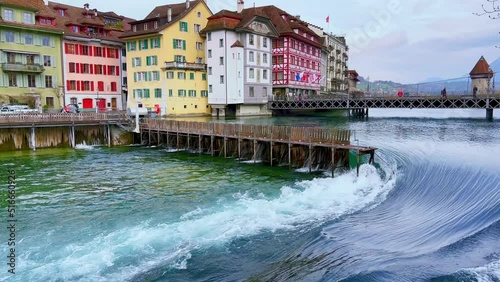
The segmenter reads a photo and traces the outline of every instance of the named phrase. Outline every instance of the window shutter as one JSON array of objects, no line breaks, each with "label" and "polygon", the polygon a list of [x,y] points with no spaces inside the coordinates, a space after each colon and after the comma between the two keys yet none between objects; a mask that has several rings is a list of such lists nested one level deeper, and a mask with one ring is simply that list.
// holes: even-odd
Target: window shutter
[{"label": "window shutter", "polygon": [[134,72],[134,82],[137,82],[137,74],[138,73]]},{"label": "window shutter", "polygon": [[88,46],[89,54],[87,55],[92,56],[94,56],[92,55],[96,53],[93,52],[93,48],[96,48],[93,46]]},{"label": "window shutter", "polygon": [[186,50],[186,40],[183,40],[183,50]]},{"label": "window shutter", "polygon": [[183,22],[179,22],[179,30],[182,31],[183,24],[181,23]]},{"label": "window shutter", "polygon": [[151,58],[152,57],[148,56],[146,58],[146,65],[149,66],[151,65]]},{"label": "window shutter", "polygon": [[79,50],[80,52],[80,45],[78,44],[74,44],[74,50],[76,55],[79,55],[80,54]]},{"label": "window shutter", "polygon": [[80,46],[80,54],[83,55],[84,55],[83,52],[83,47],[85,46],[81,45]]},{"label": "window shutter", "polygon": [[68,54],[69,45],[68,47],[68,45],[70,44],[66,43],[65,44],[65,53]]},{"label": "window shutter", "polygon": [[66,86],[67,90],[66,88],[67,91],[72,90],[71,87],[71,85],[70,80],[67,80],[66,82]]},{"label": "window shutter", "polygon": [[136,66],[136,62],[135,58],[132,58],[132,67],[135,67]]},{"label": "window shutter", "polygon": [[102,66],[103,70],[103,74],[106,75],[107,75],[107,66],[105,65]]},{"label": "window shutter", "polygon": [[81,81],[76,81],[77,87],[77,91],[81,91]]},{"label": "window shutter", "polygon": [[75,71],[76,73],[80,73],[80,63],[75,63]]},{"label": "window shutter", "polygon": [[148,41],[149,40],[145,39],[143,41],[143,45],[145,46],[143,46],[146,51],[148,48]]},{"label": "window shutter", "polygon": [[158,38],[156,39],[157,43],[157,48],[161,48],[161,42],[160,38]]},{"label": "window shutter", "polygon": [[80,73],[84,73],[84,64],[80,64]]},{"label": "window shutter", "polygon": [[89,64],[89,70],[90,74],[94,74],[94,69],[93,64]]},{"label": "window shutter", "polygon": [[150,48],[153,49],[154,47],[154,40],[156,39],[150,39]]},{"label": "window shutter", "polygon": [[119,66],[116,66],[115,70],[116,68],[116,75],[119,76]]},{"label": "window shutter", "polygon": [[56,67],[56,57],[55,56],[51,56],[51,65],[52,67]]},{"label": "window shutter", "polygon": [[91,81],[91,86],[90,84],[91,88],[91,91],[94,91],[94,81]]},{"label": "window shutter", "polygon": [[146,80],[151,81],[152,81],[152,72],[150,71],[147,73],[148,79]]},{"label": "window shutter", "polygon": [[127,42],[127,51],[130,51],[130,42]]},{"label": "window shutter", "polygon": [[186,57],[184,56],[182,56],[182,62],[186,62]]},{"label": "window shutter", "polygon": [[177,43],[176,39],[173,39],[173,48],[176,49],[177,49]]}]

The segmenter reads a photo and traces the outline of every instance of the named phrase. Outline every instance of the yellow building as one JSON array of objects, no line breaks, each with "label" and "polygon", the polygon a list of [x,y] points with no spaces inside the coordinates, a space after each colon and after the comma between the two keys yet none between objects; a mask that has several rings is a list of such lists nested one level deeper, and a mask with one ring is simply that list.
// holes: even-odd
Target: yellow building
[{"label": "yellow building", "polygon": [[61,46],[62,32],[56,25],[56,15],[45,5],[43,0],[24,1],[14,0],[1,0],[0,7],[0,104],[27,104],[32,108],[39,110],[52,108],[58,109],[62,106],[63,90]]},{"label": "yellow building", "polygon": [[205,26],[208,18],[212,13],[204,0],[196,0],[183,3],[158,6],[143,20],[131,22],[132,30],[125,33],[121,38],[125,40],[127,53],[128,91],[128,107],[134,108],[138,101],[151,110],[154,110],[155,105],[160,105],[161,115],[209,115],[211,111],[208,105],[208,98],[205,56],[204,40],[199,33]]}]

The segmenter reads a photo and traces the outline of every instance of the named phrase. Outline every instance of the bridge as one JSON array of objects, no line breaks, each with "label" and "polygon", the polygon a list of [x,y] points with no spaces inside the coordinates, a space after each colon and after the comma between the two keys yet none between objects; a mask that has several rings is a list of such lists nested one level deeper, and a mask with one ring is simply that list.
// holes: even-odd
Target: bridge
[{"label": "bridge", "polygon": [[343,98],[333,97],[335,98],[322,97],[317,99],[289,100],[276,100],[268,102],[268,109],[275,111],[298,110],[323,110],[340,109],[351,110],[354,114],[363,116],[368,114],[368,108],[375,108],[422,109],[485,109],[487,119],[493,119],[493,109],[500,109],[500,96],[495,96],[480,96],[475,98],[468,96],[449,96],[445,98],[438,96],[421,96],[399,97],[395,96],[381,97],[363,97],[350,99],[347,97]]},{"label": "bridge", "polygon": [[0,114],[0,128],[19,128],[44,127],[79,126],[102,125],[106,125],[113,124],[122,125],[129,122],[126,112],[116,111],[117,112],[101,113],[28,113],[6,114]]}]

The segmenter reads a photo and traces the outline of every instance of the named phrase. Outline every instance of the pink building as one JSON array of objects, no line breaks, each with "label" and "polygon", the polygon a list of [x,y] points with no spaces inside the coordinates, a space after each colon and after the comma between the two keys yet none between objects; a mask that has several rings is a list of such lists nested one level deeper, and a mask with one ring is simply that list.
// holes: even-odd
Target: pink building
[{"label": "pink building", "polygon": [[123,32],[118,25],[105,22],[102,16],[98,14],[97,9],[90,9],[88,4],[81,8],[53,2],[49,2],[49,7],[58,14],[57,24],[64,29],[63,48],[63,74],[65,82],[64,100],[65,104],[78,104],[81,109],[93,109],[97,107],[101,110],[107,109],[122,110],[125,96],[122,92],[122,84],[121,67],[123,62],[122,52],[123,42],[118,38]]}]

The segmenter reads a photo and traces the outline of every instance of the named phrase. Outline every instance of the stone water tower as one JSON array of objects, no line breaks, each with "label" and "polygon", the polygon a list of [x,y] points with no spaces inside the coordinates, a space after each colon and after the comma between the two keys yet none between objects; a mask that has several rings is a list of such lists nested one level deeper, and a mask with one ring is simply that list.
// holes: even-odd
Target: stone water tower
[{"label": "stone water tower", "polygon": [[489,65],[483,56],[481,57],[474,67],[470,72],[471,84],[471,93],[473,93],[475,87],[477,87],[477,95],[484,95],[488,94],[491,89],[491,79],[495,73],[491,69]]}]

